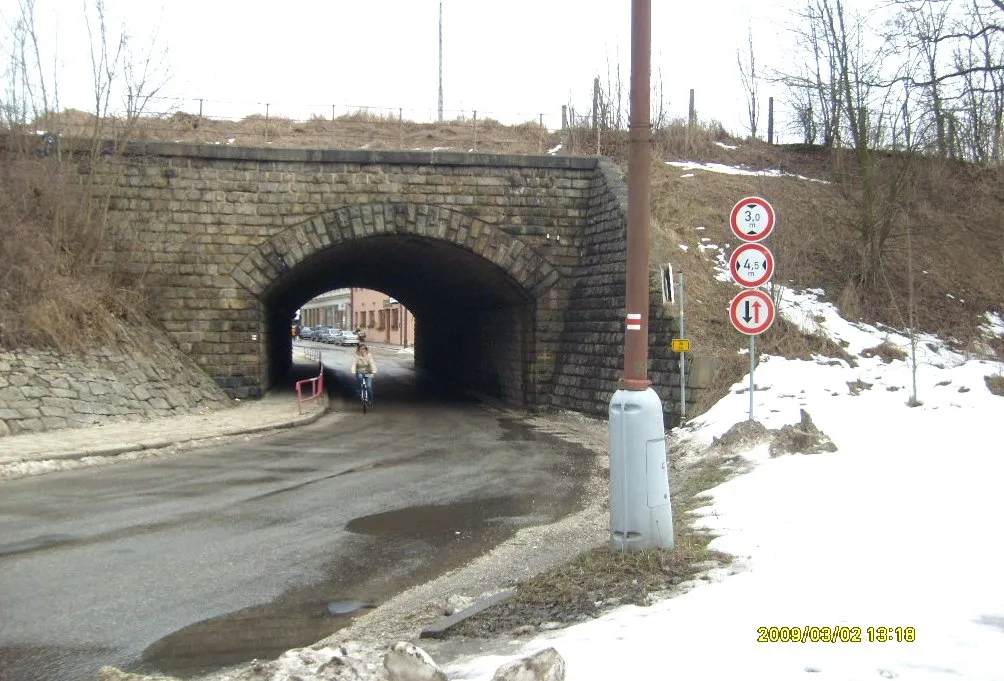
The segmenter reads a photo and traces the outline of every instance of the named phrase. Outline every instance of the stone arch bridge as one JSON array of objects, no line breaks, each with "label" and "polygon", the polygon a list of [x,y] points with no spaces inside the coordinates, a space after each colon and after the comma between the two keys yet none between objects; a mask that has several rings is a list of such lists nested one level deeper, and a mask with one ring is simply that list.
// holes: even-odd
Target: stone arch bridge
[{"label": "stone arch bridge", "polygon": [[[157,317],[174,341],[234,397],[258,397],[289,367],[290,353],[289,321],[298,307],[318,293],[349,285],[379,290],[403,302],[416,316],[416,364],[425,371],[448,377],[461,388],[533,409],[552,407],[605,416],[623,364],[626,197],[624,178],[608,160],[594,157],[519,156],[430,152],[386,152],[260,148],[135,142],[119,152],[79,166],[109,200],[115,257],[122,268],[143,276]],[[650,305],[651,378],[671,414],[679,401],[677,359],[666,349],[676,324],[656,291]]]}]

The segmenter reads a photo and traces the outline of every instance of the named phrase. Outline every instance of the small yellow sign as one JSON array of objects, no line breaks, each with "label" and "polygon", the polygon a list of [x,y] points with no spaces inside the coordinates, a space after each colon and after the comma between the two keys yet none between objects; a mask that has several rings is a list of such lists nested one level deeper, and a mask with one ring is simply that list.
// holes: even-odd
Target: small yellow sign
[{"label": "small yellow sign", "polygon": [[683,353],[690,352],[691,344],[689,339],[672,339],[672,351],[678,353]]}]

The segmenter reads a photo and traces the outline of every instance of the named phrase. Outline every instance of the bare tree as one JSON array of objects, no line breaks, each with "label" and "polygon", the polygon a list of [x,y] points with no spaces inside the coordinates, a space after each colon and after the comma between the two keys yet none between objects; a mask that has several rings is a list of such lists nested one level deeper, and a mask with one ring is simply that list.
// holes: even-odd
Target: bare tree
[{"label": "bare tree", "polygon": [[743,86],[747,99],[748,128],[752,139],[756,138],[759,114],[758,83],[759,78],[757,73],[752,28],[748,27],[748,52],[745,56],[738,48],[736,53],[737,61]]}]

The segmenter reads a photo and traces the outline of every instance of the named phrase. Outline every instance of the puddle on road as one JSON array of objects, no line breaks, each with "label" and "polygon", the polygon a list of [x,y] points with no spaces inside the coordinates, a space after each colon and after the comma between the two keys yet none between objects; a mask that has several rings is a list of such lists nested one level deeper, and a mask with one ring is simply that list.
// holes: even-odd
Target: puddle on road
[{"label": "puddle on road", "polygon": [[357,518],[346,524],[345,529],[354,533],[388,538],[419,537],[431,542],[454,541],[457,537],[488,529],[511,519],[515,520],[533,511],[534,505],[532,499],[509,497],[494,497],[440,505],[419,505]]},{"label": "puddle on road", "polygon": [[[129,671],[166,674],[181,678],[192,678],[255,659],[272,659],[293,648],[309,646],[349,625],[355,618],[397,594],[465,564],[512,536],[522,526],[552,522],[581,508],[581,490],[589,471],[581,455],[592,453],[529,427],[515,419],[498,419],[505,441],[544,442],[557,453],[548,468],[553,477],[542,476],[542,487],[519,496],[494,496],[439,505],[418,505],[352,519],[344,528],[356,537],[350,555],[324,567],[327,580],[286,591],[274,601],[200,622],[172,633],[149,646],[142,655],[143,662]],[[339,474],[447,455],[446,450],[432,449],[402,460],[365,465]]]}]

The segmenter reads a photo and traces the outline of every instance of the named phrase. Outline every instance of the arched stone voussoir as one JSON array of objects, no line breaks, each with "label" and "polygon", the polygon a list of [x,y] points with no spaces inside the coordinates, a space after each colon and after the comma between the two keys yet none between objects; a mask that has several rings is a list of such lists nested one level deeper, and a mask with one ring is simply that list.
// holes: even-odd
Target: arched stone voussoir
[{"label": "arched stone voussoir", "polygon": [[[236,283],[259,298],[280,280],[285,273],[295,269],[302,261],[316,253],[343,242],[395,234],[409,234],[423,238],[445,241],[478,255],[504,271],[528,293],[540,295],[560,279],[557,271],[542,253],[528,243],[503,232],[487,222],[444,206],[422,206],[406,203],[347,205],[306,219],[288,227],[254,247],[230,272]],[[434,232],[428,222],[434,222],[439,226]]]}]

